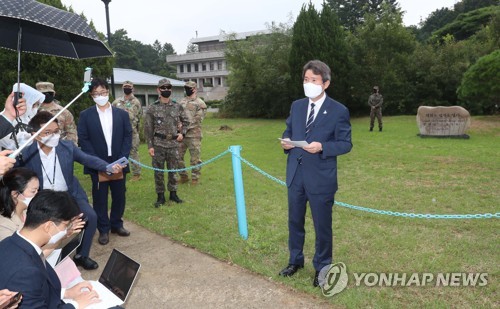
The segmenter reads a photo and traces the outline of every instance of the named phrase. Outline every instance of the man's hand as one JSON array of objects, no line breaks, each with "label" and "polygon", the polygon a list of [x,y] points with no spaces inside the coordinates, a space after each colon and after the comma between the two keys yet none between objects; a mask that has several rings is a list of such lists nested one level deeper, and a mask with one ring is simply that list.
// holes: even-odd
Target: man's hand
[{"label": "man's hand", "polygon": [[95,290],[93,290],[92,285],[88,281],[84,281],[79,283],[73,287],[65,291],[64,298],[71,299],[78,303],[79,308],[85,308],[91,304],[100,302],[99,296]]},{"label": "man's hand", "polygon": [[179,133],[176,140],[179,142],[182,142],[183,138],[183,135],[180,133]]},{"label": "man's hand", "polygon": [[[281,146],[284,150],[288,150],[293,148],[296,147],[290,144],[285,142],[286,141],[281,141]],[[284,140],[286,140],[290,141],[290,138],[284,138]]]},{"label": "man's hand", "polygon": [[149,148],[148,151],[150,156],[153,157],[154,157],[155,152],[153,147],[151,148]]},{"label": "man's hand", "polygon": [[0,309],[4,309],[17,308],[19,304],[22,299],[22,295],[21,298],[16,302],[9,305],[11,306],[8,306],[10,302],[12,297],[18,293],[10,291],[7,289],[2,289],[4,290],[0,290]]},{"label": "man's hand", "polygon": [[308,145],[303,147],[304,150],[312,154],[321,152],[323,150],[322,145],[321,143],[317,142],[313,142]]},{"label": "man's hand", "polygon": [[13,91],[8,97],[5,102],[4,116],[8,118],[11,122],[12,121],[16,118],[16,108],[19,116],[21,116],[25,113],[27,109],[26,102],[25,98],[20,98],[16,107],[15,108],[13,104],[14,102],[14,97],[15,93]]},{"label": "man's hand", "polygon": [[16,161],[14,158],[10,158],[7,156],[13,152],[12,150],[5,150],[0,152],[0,175],[2,176],[9,170],[13,167]]},{"label": "man's hand", "polygon": [[116,164],[112,166],[113,174],[117,174],[121,172],[127,165],[121,166],[123,165],[117,164]]}]

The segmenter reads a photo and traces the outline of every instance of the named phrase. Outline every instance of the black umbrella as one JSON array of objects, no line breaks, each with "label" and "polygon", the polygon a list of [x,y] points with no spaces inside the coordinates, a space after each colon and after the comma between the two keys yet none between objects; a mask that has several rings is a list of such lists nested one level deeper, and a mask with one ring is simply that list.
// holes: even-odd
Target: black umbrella
[{"label": "black umbrella", "polygon": [[0,47],[10,49],[18,52],[18,84],[20,79],[20,51],[77,59],[112,56],[111,52],[81,16],[65,11],[31,0],[0,0]]},{"label": "black umbrella", "polygon": [[[31,0],[0,0],[0,47],[18,51],[18,69],[17,84],[20,85],[21,51],[76,59],[113,56],[111,52],[81,16],[65,11]],[[28,141],[11,155],[15,157],[33,138],[62,112],[66,109],[80,96],[85,92],[83,90],[73,101],[69,103]],[[15,129],[26,129],[21,122]],[[15,98],[17,103],[17,95]]]}]

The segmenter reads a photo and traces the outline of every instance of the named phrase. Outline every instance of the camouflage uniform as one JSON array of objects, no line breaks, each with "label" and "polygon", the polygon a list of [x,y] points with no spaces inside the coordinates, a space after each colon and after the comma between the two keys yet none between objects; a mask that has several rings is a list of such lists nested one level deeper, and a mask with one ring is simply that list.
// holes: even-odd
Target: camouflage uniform
[{"label": "camouflage uniform", "polygon": [[383,99],[382,95],[378,92],[379,88],[375,85],[373,89],[374,90],[374,94],[373,92],[369,97],[368,104],[371,108],[370,115],[370,131],[372,131],[373,130],[375,117],[377,117],[378,122],[379,130],[382,131],[382,109]]},{"label": "camouflage uniform", "polygon": [[[61,139],[73,141],[78,146],[78,140],[76,126],[73,116],[69,110],[66,110],[57,117],[59,126],[61,133]],[[54,99],[51,103],[41,103],[39,107],[38,106],[38,111],[47,111],[54,115],[64,108],[59,104],[60,102]],[[47,92],[51,92],[55,95],[54,87],[53,83],[47,82],[39,82],[35,85],[37,90],[43,93]]]},{"label": "camouflage uniform", "polygon": [[[185,137],[180,145],[179,169],[185,168],[184,157],[188,148],[189,150],[191,159],[190,160],[190,165],[193,166],[202,163],[201,158],[201,149],[202,131],[201,124],[206,114],[207,107],[204,101],[199,98],[184,97],[180,102],[188,119],[189,125],[187,128]],[[201,167],[191,169],[192,180],[197,181],[201,174]],[[187,179],[188,176],[187,171],[183,171],[178,174],[183,178]],[[195,82],[189,82],[185,85],[191,85],[188,87],[196,87]]]},{"label": "camouflage uniform", "polygon": [[[145,118],[144,130],[148,148],[154,148],[155,153],[151,163],[153,167],[159,169],[164,169],[166,161],[168,170],[177,168],[179,153],[179,143],[176,139],[178,134],[179,123],[182,123],[182,127],[187,128],[188,122],[186,118],[181,105],[174,102],[162,103],[158,99],[154,104],[149,107],[146,113]],[[164,176],[162,172],[155,171],[155,183],[156,193],[160,194],[165,192]],[[168,183],[167,188],[169,192],[177,191],[177,183],[176,172],[168,172]],[[181,133],[185,135],[185,129],[182,129]]]},{"label": "camouflage uniform", "polygon": [[[130,122],[132,127],[132,147],[130,153],[130,157],[134,160],[140,162],[140,159],[138,153],[138,148],[140,144],[139,131],[140,119],[142,118],[143,112],[141,104],[139,100],[132,94],[130,94],[130,97],[127,101],[124,96],[117,99],[111,104],[116,107],[124,110],[128,112],[130,118]],[[138,164],[131,162],[134,177],[135,176],[139,176],[141,173],[141,168]]]}]

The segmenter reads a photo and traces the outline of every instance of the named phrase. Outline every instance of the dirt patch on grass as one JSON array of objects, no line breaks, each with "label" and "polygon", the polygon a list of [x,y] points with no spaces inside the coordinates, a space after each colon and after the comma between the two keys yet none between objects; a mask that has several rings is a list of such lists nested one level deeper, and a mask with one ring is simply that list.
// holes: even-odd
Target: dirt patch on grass
[{"label": "dirt patch on grass", "polygon": [[493,116],[484,116],[476,117],[472,118],[470,130],[484,132],[492,131],[496,129],[500,129],[500,115],[497,115]]}]

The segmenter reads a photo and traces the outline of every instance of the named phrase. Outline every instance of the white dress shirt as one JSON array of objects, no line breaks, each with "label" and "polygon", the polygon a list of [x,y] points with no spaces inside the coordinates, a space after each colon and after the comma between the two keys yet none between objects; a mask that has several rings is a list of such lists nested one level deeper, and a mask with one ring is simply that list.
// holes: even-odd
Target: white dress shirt
[{"label": "white dress shirt", "polygon": [[107,144],[108,154],[108,156],[112,156],[112,136],[113,124],[112,109],[111,105],[103,111],[96,105],[97,110],[99,117],[104,136]]},{"label": "white dress shirt", "polygon": [[[43,181],[42,185],[43,189],[49,189],[57,191],[67,191],[68,187],[63,175],[59,160],[57,157],[55,148],[52,148],[50,152],[47,154],[41,149],[39,144],[37,143],[42,164]],[[55,163],[55,169],[53,168]]]}]

